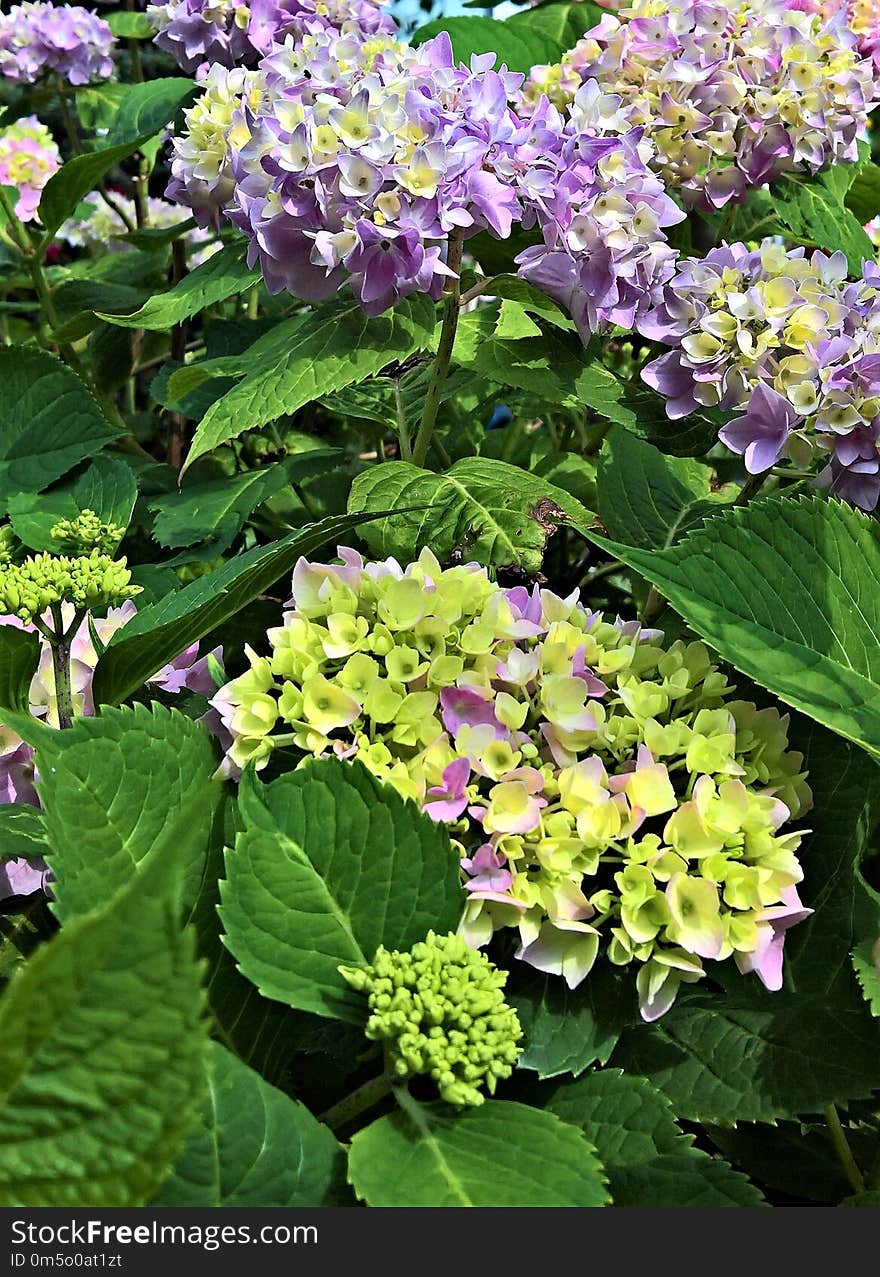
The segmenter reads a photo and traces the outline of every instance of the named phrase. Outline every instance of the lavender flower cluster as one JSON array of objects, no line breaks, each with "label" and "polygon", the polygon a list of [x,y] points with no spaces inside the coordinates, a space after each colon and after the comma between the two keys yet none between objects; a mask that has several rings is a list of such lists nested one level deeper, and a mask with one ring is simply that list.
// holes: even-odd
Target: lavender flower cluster
[{"label": "lavender flower cluster", "polygon": [[211,69],[202,95],[187,115],[188,134],[175,140],[169,196],[190,207],[202,225],[218,218],[221,210],[250,238],[250,263],[259,262],[268,287],[314,301],[329,296],[346,280],[368,315],[377,315],[414,291],[438,297],[450,269],[445,260],[451,234],[465,238],[484,228],[503,240],[516,224],[541,230],[542,242],[517,258],[521,274],[547,290],[571,311],[584,337],[606,322],[630,325],[672,273],[674,257],[662,231],[684,216],[645,164],[651,150],[637,129],[612,138],[585,132],[546,101],[527,119],[508,106],[524,77],[492,68],[494,55],[473,56],[470,67],[456,64],[445,33],[416,49],[381,34],[366,40],[360,32],[325,29],[277,46],[256,71]]},{"label": "lavender flower cluster", "polygon": [[109,24],[88,9],[78,6],[27,2],[13,7],[8,13],[0,16],[0,76],[21,83],[33,83],[47,74],[54,74],[75,87],[110,78],[113,73],[112,51],[114,40]]},{"label": "lavender flower cluster", "polygon": [[203,66],[218,64],[227,68],[253,66],[279,42],[290,36],[300,38],[308,32],[330,27],[338,29],[356,27],[366,35],[395,32],[392,16],[380,8],[382,0],[252,0],[246,4],[233,0],[166,0],[147,5],[147,15],[157,32],[155,43],[173,56],[184,71],[193,73]]},{"label": "lavender flower cluster", "polygon": [[607,14],[557,66],[535,67],[523,94],[522,110],[548,96],[560,105],[573,101],[572,114],[579,128],[618,132],[641,126],[656,148],[651,167],[690,205],[710,210],[744,198],[750,188],[772,181],[782,173],[803,168],[813,172],[827,164],[857,158],[856,139],[871,109],[880,101],[880,76],[872,59],[863,52],[842,11],[831,19],[785,0],[751,0],[732,6],[698,0],[636,0],[618,16]]},{"label": "lavender flower cluster", "polygon": [[875,262],[864,262],[861,280],[848,282],[845,254],[797,249],[788,252],[772,240],[751,252],[743,243],[715,248],[704,259],[684,259],[664,291],[663,301],[638,321],[639,331],[674,348],[642,369],[642,378],[667,398],[667,415],[681,418],[703,405],[745,411],[722,429],[720,437],[727,446],[743,456],[747,471],[760,474],[783,458],[807,466],[817,453],[828,461],[818,480],[843,498],[866,510],[874,509],[880,495],[880,269]]}]

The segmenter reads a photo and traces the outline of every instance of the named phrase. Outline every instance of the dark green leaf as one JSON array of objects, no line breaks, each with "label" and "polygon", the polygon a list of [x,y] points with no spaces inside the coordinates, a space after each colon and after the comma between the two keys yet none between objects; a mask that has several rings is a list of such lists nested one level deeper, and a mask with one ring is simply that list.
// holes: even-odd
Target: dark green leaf
[{"label": "dark green leaf", "polygon": [[308,1207],[335,1205],[344,1191],[345,1154],[327,1127],[321,1126],[305,1107],[276,1089],[216,1042],[210,1049],[208,1073],[209,1100],[200,1125],[190,1137],[171,1174],[151,1203],[152,1207]]},{"label": "dark green leaf", "polygon": [[108,322],[119,326],[152,330],[165,330],[216,303],[245,291],[260,278],[259,270],[246,266],[244,245],[238,243],[227,245],[189,273],[167,292],[156,295],[133,313],[123,315],[103,312],[110,308],[103,307],[100,317]]},{"label": "dark green leaf", "polygon": [[120,433],[107,420],[91,393],[75,374],[54,356],[35,347],[0,347],[0,389],[5,407],[0,433],[0,504],[4,509],[10,497],[23,492],[39,492],[64,474],[81,460],[94,454]]},{"label": "dark green leaf", "polygon": [[30,684],[37,667],[40,655],[40,639],[37,633],[19,629],[9,624],[0,625],[0,709],[10,709],[26,713],[28,709]]},{"label": "dark green leaf", "polygon": [[[188,904],[195,900],[202,877],[212,817],[220,798],[220,783],[212,778],[217,766],[212,740],[203,726],[178,712],[155,706],[136,705],[132,708],[107,709],[98,718],[78,717],[69,729],[46,735],[37,752],[40,796],[50,851],[48,859],[55,876],[53,912],[64,922],[104,903],[135,875],[150,853],[171,845],[183,875],[183,899]],[[82,836],[71,837],[72,829],[82,830]]]},{"label": "dark green leaf", "polygon": [[372,959],[379,945],[407,950],[432,928],[442,933],[456,929],[464,904],[457,859],[445,830],[358,764],[326,759],[285,775],[266,787],[246,778],[240,791],[240,814],[244,829],[227,855],[227,878],[221,886],[221,913],[226,943],[242,972],[264,995],[306,1011],[360,1024],[365,1017],[365,1002],[339,975],[339,964],[362,965]]},{"label": "dark green leaf", "polygon": [[197,1120],[202,1105],[206,1041],[202,996],[191,936],[181,930],[179,881],[170,847],[164,852],[102,910],[76,919],[33,954],[8,987],[0,1007],[0,1205],[7,1207],[132,1207],[149,1202]]}]

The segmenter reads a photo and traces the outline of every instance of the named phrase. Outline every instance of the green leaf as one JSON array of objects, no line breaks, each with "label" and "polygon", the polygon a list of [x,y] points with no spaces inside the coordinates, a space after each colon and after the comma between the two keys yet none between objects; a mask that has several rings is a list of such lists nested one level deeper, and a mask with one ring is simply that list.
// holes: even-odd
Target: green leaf
[{"label": "green leaf", "polygon": [[547,1102],[547,1108],[563,1120],[580,1129],[595,1148],[607,1174],[614,1206],[624,1207],[742,1207],[762,1205],[763,1199],[758,1190],[721,1158],[711,1156],[693,1145],[693,1136],[684,1134],[678,1127],[670,1101],[643,1077],[628,1076],[619,1070],[605,1069],[559,1087]]},{"label": "green leaf", "polygon": [[0,859],[29,858],[42,857],[46,851],[46,834],[42,816],[38,810],[28,804],[5,803],[0,806]]},{"label": "green leaf", "polygon": [[850,210],[862,226],[873,220],[880,212],[880,167],[868,159],[859,165],[845,198],[846,207]]},{"label": "green leaf", "polygon": [[189,273],[167,292],[155,295],[132,314],[110,314],[99,311],[99,317],[116,326],[154,330],[166,330],[208,307],[245,291],[260,279],[259,270],[248,267],[245,260],[245,245],[237,243],[227,245]]},{"label": "green leaf", "polygon": [[772,187],[775,214],[784,227],[796,238],[808,244],[833,251],[841,248],[846,255],[850,271],[856,278],[861,276],[863,259],[874,260],[874,249],[861,224],[844,204],[851,178],[845,171],[849,166],[840,165],[825,169],[809,180],[785,174]]},{"label": "green leaf", "polygon": [[852,961],[855,972],[871,1014],[880,1018],[880,894],[866,882],[860,872],[856,877],[855,927],[857,944],[852,954]]},{"label": "green leaf", "polygon": [[91,393],[75,374],[54,356],[35,347],[0,347],[0,388],[5,406],[0,433],[0,506],[5,509],[9,498],[23,492],[39,492],[63,475],[81,460],[96,453],[120,432],[108,421]]},{"label": "green leaf", "polygon": [[277,580],[291,570],[299,555],[306,555],[327,542],[346,535],[363,520],[342,515],[313,524],[267,546],[257,546],[141,611],[113,638],[97,664],[93,685],[95,704],[114,704],[126,698],[164,665],[191,644],[203,638],[268,589]]},{"label": "green leaf", "polygon": [[623,381],[586,352],[577,336],[544,324],[538,337],[505,338],[497,333],[498,309],[487,306],[461,316],[453,357],[458,366],[469,368],[497,384],[527,391],[549,405],[580,409],[586,408],[657,445],[665,453],[682,456],[704,455],[717,440],[718,424],[703,413],[692,414],[681,422],[668,421],[662,398],[647,387]]},{"label": "green leaf", "polygon": [[813,495],[790,499],[769,499],[714,515],[706,529],[693,530],[675,546],[665,551],[650,552],[586,534],[655,584],[688,624],[730,663],[783,700],[875,754],[880,754],[880,593],[865,585],[880,578],[880,530],[874,521],[842,502]]},{"label": "green leaf", "polygon": [[769,1125],[743,1123],[731,1128],[711,1127],[708,1134],[724,1155],[766,1188],[778,1190],[793,1197],[834,1205],[851,1190],[847,1180],[836,1158],[832,1156],[827,1131],[823,1125],[806,1126],[799,1122]]},{"label": "green leaf", "polygon": [[38,633],[21,630],[9,624],[0,625],[0,709],[9,709],[27,713],[29,703],[29,688],[40,658],[40,639]]},{"label": "green leaf", "polygon": [[338,1204],[341,1188],[344,1193],[344,1155],[334,1136],[303,1107],[269,1084],[218,1043],[210,1051],[208,1072],[209,1098],[201,1124],[190,1137],[170,1176],[151,1203],[152,1207],[312,1207]]},{"label": "green leaf", "polygon": [[591,1064],[607,1062],[626,1024],[632,1020],[635,1005],[632,989],[618,973],[608,970],[594,971],[587,982],[576,991],[569,990],[563,981],[529,970],[524,972],[517,969],[512,973],[506,994],[507,999],[517,1010],[524,1033],[524,1050],[518,1062],[518,1068],[534,1070],[541,1079],[568,1073],[578,1076]]},{"label": "green leaf", "polygon": [[380,945],[407,950],[431,929],[443,933],[457,928],[464,904],[458,862],[445,830],[358,764],[325,759],[285,775],[265,787],[246,777],[238,799],[244,828],[227,854],[227,877],[221,885],[221,916],[227,944],[243,974],[266,996],[319,1015],[361,1023],[365,1015],[365,1001],[341,978],[339,964],[362,965],[370,961]]},{"label": "green leaf", "polygon": [[152,535],[162,545],[168,547],[189,546],[210,538],[216,540],[220,549],[225,549],[239,532],[247,517],[268,498],[305,475],[330,468],[340,455],[339,449],[318,448],[285,461],[257,470],[243,472],[208,483],[189,486],[149,502],[149,509],[157,513]]},{"label": "green leaf", "polygon": [[181,931],[179,879],[167,849],[102,910],[71,921],[57,936],[36,951],[10,984],[0,1005],[0,1205],[7,1207],[132,1207],[147,1203],[164,1179],[202,1107],[206,1034],[202,1016],[203,1001],[191,935]]},{"label": "green leaf", "polygon": [[281,1004],[262,997],[254,986],[239,973],[232,956],[220,939],[220,921],[217,909],[220,898],[219,884],[224,870],[224,844],[235,839],[235,807],[231,797],[226,795],[212,825],[205,871],[199,893],[191,913],[191,921],[197,935],[197,951],[205,966],[205,987],[214,1033],[243,1063],[252,1067],[268,1082],[279,1085],[287,1079],[289,1062],[298,1045],[295,1019],[298,1013]]},{"label": "green leaf", "polygon": [[146,14],[123,11],[107,14],[106,19],[114,36],[129,39],[150,39],[155,33],[155,29],[150,22]]},{"label": "green leaf", "polygon": [[[237,361],[244,373],[243,379],[212,406],[198,426],[186,465],[247,430],[289,414],[320,396],[367,379],[393,360],[401,361],[432,343],[435,326],[435,305],[423,295],[414,295],[379,317],[368,318],[353,298],[338,299],[314,311],[282,322],[274,331],[259,340]],[[229,376],[231,360],[218,360]]]},{"label": "green leaf", "polygon": [[727,1125],[742,1121],[772,1121],[821,1111],[829,1102],[867,1098],[876,1085],[880,1031],[861,1006],[846,998],[830,1006],[825,1000],[782,992],[774,994],[752,988],[721,998],[716,992],[682,996],[660,1022],[625,1031],[611,1061],[629,1073],[641,1073],[667,1094],[678,1117]]},{"label": "green leaf", "polygon": [[450,35],[456,60],[469,63],[472,54],[497,53],[496,67],[504,64],[511,70],[528,74],[535,65],[557,62],[591,24],[578,4],[553,4],[548,7],[548,14],[516,14],[503,21],[485,17],[443,17],[418,28],[411,40],[416,46],[446,31]]},{"label": "green leaf", "polygon": [[615,428],[606,441],[601,455],[598,476],[599,514],[608,533],[628,544],[650,549],[669,547],[690,529],[718,510],[728,494],[712,493],[712,469],[691,459],[667,457],[650,444],[621,428]]},{"label": "green leaf", "polygon": [[[857,920],[860,886],[856,868],[866,851],[880,811],[880,769],[864,751],[797,714],[790,729],[790,745],[804,754],[803,770],[807,771],[813,795],[813,807],[805,819],[811,829],[798,854],[806,876],[798,891],[814,913],[787,934],[785,948],[785,981],[800,995],[818,996],[835,1003],[851,986],[850,952],[859,937]],[[878,910],[878,932],[880,936],[880,914]]]},{"label": "green leaf", "polygon": [[106,137],[102,139],[102,147],[110,148],[129,143],[133,139],[147,139],[173,122],[196,94],[197,88],[193,80],[183,77],[154,78],[145,83],[132,84],[128,89]]},{"label": "green leaf", "polygon": [[377,1120],[353,1136],[349,1154],[349,1179],[359,1197],[372,1207],[603,1207],[609,1200],[601,1165],[580,1131],[547,1112],[510,1101],[488,1100],[481,1106],[457,1111],[443,1104],[422,1105],[408,1099],[405,1110]]},{"label": "green leaf", "polygon": [[517,565],[530,572],[539,570],[547,539],[559,524],[571,523],[584,528],[590,521],[590,513],[565,491],[540,478],[507,463],[483,457],[468,457],[457,462],[444,474],[435,474],[407,462],[395,461],[372,466],[354,479],[348,505],[351,512],[400,511],[365,528],[362,535],[376,556],[396,555],[411,561],[426,544],[443,560],[449,560],[457,550],[467,558],[494,565]]},{"label": "green leaf", "polygon": [[115,80],[95,84],[77,90],[75,96],[76,112],[83,129],[89,132],[109,129],[113,122],[130,87]]},{"label": "green leaf", "polygon": [[56,487],[48,493],[24,493],[11,498],[8,504],[10,519],[16,535],[28,548],[41,552],[59,552],[59,543],[51,536],[51,530],[61,518],[74,518],[85,509],[94,511],[104,523],[112,523],[127,529],[137,495],[137,480],[131,468],[118,458],[103,454],[95,458],[87,470],[72,483]]},{"label": "green leaf", "polygon": [[[47,858],[55,876],[52,910],[64,923],[104,902],[133,877],[152,850],[170,847],[183,875],[183,899],[188,905],[196,898],[201,880],[213,813],[220,799],[220,783],[212,778],[217,766],[212,740],[202,724],[161,706],[138,706],[106,710],[98,718],[77,718],[69,729],[46,736],[38,749],[39,790],[50,852]],[[80,837],[70,837],[73,829],[80,830]]]}]

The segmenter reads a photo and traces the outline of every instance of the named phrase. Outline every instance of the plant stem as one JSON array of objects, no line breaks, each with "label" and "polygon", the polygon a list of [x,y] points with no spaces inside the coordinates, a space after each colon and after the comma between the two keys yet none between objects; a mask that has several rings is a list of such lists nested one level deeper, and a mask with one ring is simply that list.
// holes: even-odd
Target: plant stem
[{"label": "plant stem", "polygon": [[824,1109],[828,1136],[846,1178],[855,1193],[862,1193],[865,1188],[864,1178],[854,1158],[841,1123],[835,1104],[831,1102]]},{"label": "plant stem", "polygon": [[460,272],[462,252],[463,233],[460,229],[450,233],[448,244],[447,265],[455,274],[453,278],[449,278],[444,293],[444,314],[438,348],[427,390],[422,417],[412,452],[413,463],[423,468],[434,431],[444,385],[449,369],[457,328],[460,310]]},{"label": "plant stem", "polygon": [[70,668],[70,643],[56,636],[55,640],[51,645],[59,728],[63,729],[71,727],[73,718],[73,707]]},{"label": "plant stem", "polygon": [[393,390],[395,405],[397,428],[400,450],[400,459],[408,462],[412,460],[412,451],[408,425],[400,388],[399,379],[393,378]]},{"label": "plant stem", "polygon": [[597,568],[587,575],[582,582],[582,588],[586,589],[596,582],[604,578],[614,574],[624,569],[624,565],[618,560],[612,560],[612,561]]},{"label": "plant stem", "polygon": [[[166,457],[168,464],[179,472],[183,468],[186,424],[185,419],[180,413],[170,413]],[[183,321],[172,328],[170,346],[171,359],[181,364],[185,362],[187,339],[186,323]],[[176,284],[188,274],[185,245],[179,240],[175,240],[172,245],[172,284]]]},{"label": "plant stem", "polygon": [[61,110],[62,118],[69,142],[74,155],[79,155],[83,153],[83,146],[75,121],[65,94],[63,81],[57,73],[53,78],[55,88]]},{"label": "plant stem", "polygon": [[751,499],[761,488],[771,473],[769,469],[757,474],[751,474],[746,481],[733,503],[736,506],[745,506]]},{"label": "plant stem", "polygon": [[393,1083],[385,1072],[367,1082],[346,1096],[321,1115],[319,1119],[332,1130],[336,1130],[348,1124],[365,1111],[372,1107],[391,1092]]},{"label": "plant stem", "polygon": [[479,280],[473,286],[460,296],[459,302],[460,308],[463,308],[473,300],[489,291],[490,287],[494,282],[497,276],[490,276]]}]

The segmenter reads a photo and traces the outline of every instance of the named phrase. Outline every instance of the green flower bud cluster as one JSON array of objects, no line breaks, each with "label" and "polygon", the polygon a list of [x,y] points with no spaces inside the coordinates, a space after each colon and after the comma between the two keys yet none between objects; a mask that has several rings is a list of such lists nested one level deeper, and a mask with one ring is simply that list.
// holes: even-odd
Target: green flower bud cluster
[{"label": "green flower bud cluster", "polygon": [[116,561],[94,549],[89,555],[74,557],[39,554],[26,558],[20,565],[6,564],[0,567],[0,612],[16,616],[25,623],[31,623],[49,608],[71,602],[77,610],[100,610],[133,598],[142,588],[130,584],[131,575],[124,560]]},{"label": "green flower bud cluster", "polygon": [[92,509],[84,509],[73,519],[60,519],[51,529],[51,537],[65,547],[80,552],[88,552],[94,549],[103,554],[113,554],[125,534],[125,528],[112,522],[106,524]]},{"label": "green flower bud cluster", "polygon": [[442,1098],[455,1106],[483,1104],[484,1090],[493,1095],[499,1080],[509,1077],[521,1051],[522,1030],[515,1010],[504,1002],[503,988],[508,977],[482,954],[469,948],[459,935],[438,936],[432,931],[408,952],[390,951],[380,946],[370,967],[339,969],[352,988],[367,993],[370,1015],[365,1031],[369,1039],[384,1042],[388,1067],[399,1080],[420,1074],[434,1078]]},{"label": "green flower bud cluster", "polygon": [[11,562],[15,541],[15,536],[11,525],[7,524],[0,527],[0,564],[5,564]]}]

